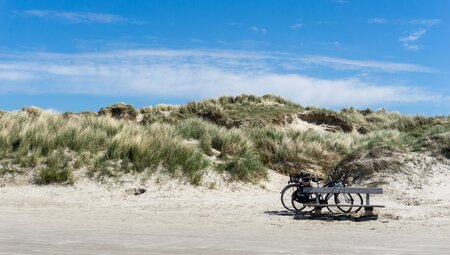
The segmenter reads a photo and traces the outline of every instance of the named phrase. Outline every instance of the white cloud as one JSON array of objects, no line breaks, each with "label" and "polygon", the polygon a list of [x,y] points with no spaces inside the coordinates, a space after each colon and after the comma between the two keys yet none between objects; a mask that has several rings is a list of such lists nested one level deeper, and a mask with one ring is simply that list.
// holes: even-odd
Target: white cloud
[{"label": "white cloud", "polygon": [[[180,98],[193,97],[213,97],[226,94],[238,94],[245,93],[261,95],[268,93],[276,94],[306,105],[337,106],[363,106],[376,103],[399,102],[419,102],[436,100],[440,97],[417,87],[386,84],[377,84],[364,80],[363,76],[334,79],[313,77],[293,72],[288,69],[279,70],[281,65],[294,60],[281,54],[265,54],[250,52],[207,50],[180,50],[142,49],[105,52],[101,53],[71,54],[37,53],[9,55],[8,59],[0,61],[0,91],[7,92],[29,93],[30,91],[44,93],[76,93],[100,95],[139,95],[176,97]],[[328,59],[335,63],[339,62],[343,65],[371,68],[378,68],[379,62],[347,62],[343,59]],[[390,68],[400,70],[417,68],[412,66],[401,66],[390,66]],[[8,73],[16,73],[17,76],[4,77]]]},{"label": "white cloud", "polygon": [[410,23],[416,25],[423,25],[432,26],[437,25],[441,23],[441,20],[439,19],[417,19],[415,20],[411,20]]},{"label": "white cloud", "polygon": [[385,18],[381,17],[376,17],[368,20],[369,25],[370,24],[390,24],[394,25],[407,24],[418,25],[429,26],[429,27],[437,25],[441,23],[441,19],[417,19],[406,21],[408,20],[389,20]]},{"label": "white cloud", "polygon": [[250,28],[253,32],[258,33],[265,35],[269,32],[268,31],[266,28],[262,28],[254,26],[253,26]]},{"label": "white cloud", "polygon": [[28,80],[33,78],[35,76],[31,73],[22,71],[14,71],[6,69],[6,71],[0,69],[0,81],[15,81]]},{"label": "white cloud", "polygon": [[331,57],[323,56],[311,56],[303,58],[304,63],[318,64],[316,65],[330,66],[336,69],[370,69],[388,72],[435,72],[430,68],[418,65],[404,63],[388,62],[379,61],[357,60],[348,59]]},{"label": "white cloud", "polygon": [[302,23],[297,23],[292,25],[291,24],[290,28],[295,31],[298,30],[304,26]]},{"label": "white cloud", "polygon": [[384,18],[371,18],[373,19],[369,19],[368,22],[370,24],[383,24],[387,23],[387,20]]},{"label": "white cloud", "polygon": [[119,15],[105,13],[83,12],[54,11],[50,10],[26,10],[22,11],[16,11],[17,14],[28,17],[32,17],[50,19],[58,19],[63,20],[74,23],[104,23],[108,24],[129,22],[132,21]]},{"label": "white cloud", "polygon": [[426,34],[427,30],[423,29],[422,29],[407,35],[409,36],[401,37],[400,40],[402,42],[413,42],[417,40],[422,37],[422,36]]},{"label": "white cloud", "polygon": [[428,29],[433,26],[437,25],[441,23],[441,19],[425,19],[403,20],[388,20],[384,18],[373,18],[368,20],[368,24],[394,24],[398,25],[400,24],[404,25],[406,24],[413,25],[417,28],[421,28],[421,29],[409,34],[409,35],[398,38],[405,48],[409,50],[417,50],[421,48],[421,46],[413,43],[418,40],[427,33]]},{"label": "white cloud", "polygon": [[404,47],[410,50],[416,50],[420,49],[420,46],[415,44],[412,44],[426,34],[427,30],[423,29],[422,29],[420,30],[419,30],[399,39],[403,44]]},{"label": "white cloud", "polygon": [[[402,37],[399,39],[403,44],[403,45],[406,49],[415,51],[420,49],[421,47],[422,46],[416,44],[415,42],[425,35],[427,32],[429,28],[425,29],[421,29],[416,31],[406,36]],[[426,26],[431,27],[437,25],[441,23],[441,19],[415,19],[417,20],[412,20],[408,23],[418,26]]]}]

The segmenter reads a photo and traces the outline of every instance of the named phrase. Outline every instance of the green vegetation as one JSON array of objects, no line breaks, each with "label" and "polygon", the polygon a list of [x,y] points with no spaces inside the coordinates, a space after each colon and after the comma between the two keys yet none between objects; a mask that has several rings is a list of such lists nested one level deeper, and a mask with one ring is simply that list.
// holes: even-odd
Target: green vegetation
[{"label": "green vegetation", "polygon": [[303,110],[303,107],[273,95],[267,95],[260,97],[249,95],[243,95],[234,97],[221,97],[217,99],[209,99],[199,102],[191,102],[181,106],[169,106],[165,105],[140,109],[146,124],[157,122],[164,122],[175,123],[181,120],[197,117],[211,122],[217,125],[229,128],[234,127],[261,127],[273,124],[277,125],[282,123],[286,114],[293,114]]},{"label": "green vegetation", "polygon": [[250,181],[254,179],[265,175],[265,171],[253,142],[241,131],[237,129],[228,129],[212,124],[200,119],[188,119],[179,122],[176,126],[177,131],[185,138],[198,140],[198,146],[207,156],[213,156],[213,150],[217,151],[220,161],[217,166],[221,170],[229,172],[235,179],[245,180]]},{"label": "green vegetation", "polygon": [[[323,176],[333,169],[338,171],[349,170],[356,176],[363,177],[384,168],[382,163],[371,161],[370,166],[361,165],[362,159],[375,159],[392,152],[426,152],[437,157],[450,157],[450,122],[448,117],[403,116],[393,112],[347,109],[338,112],[310,107],[305,108],[275,96],[268,95],[261,97],[243,95],[235,97],[224,97],[197,102],[192,102],[182,106],[163,105],[135,110],[130,105],[120,104],[101,109],[100,113],[60,114],[29,107],[17,112],[0,112],[0,162],[7,160],[33,172],[37,184],[57,183],[74,183],[75,173],[84,171],[92,178],[114,177],[126,173],[137,173],[152,174],[157,170],[178,178],[185,178],[194,184],[200,184],[204,173],[209,169],[227,173],[230,179],[253,182],[265,177],[267,168],[273,169],[284,174],[308,169]],[[308,130],[296,128],[290,124],[296,117],[322,128]],[[0,175],[9,174],[15,171],[2,166]]]},{"label": "green vegetation", "polygon": [[[92,117],[64,118],[58,114],[42,111],[36,116],[30,116],[24,112],[10,113],[3,115],[0,120],[0,152],[3,158],[11,157],[21,159],[18,163],[28,166],[36,166],[40,172],[37,181],[43,183],[68,181],[70,176],[70,169],[74,167],[75,163],[80,164],[79,158],[83,155],[82,164],[91,169],[91,175],[103,169],[94,166],[103,166],[109,162],[114,161],[128,162],[132,171],[141,172],[145,170],[154,171],[160,166],[171,174],[175,174],[179,170],[193,182],[198,182],[200,171],[206,167],[208,163],[199,149],[194,146],[185,143],[181,136],[177,134],[174,127],[169,125],[156,123],[148,126],[143,126],[106,117]],[[57,162],[53,153],[64,150],[72,157],[57,157]],[[28,158],[36,158],[34,165],[26,164]],[[46,159],[40,162],[39,158]]]}]

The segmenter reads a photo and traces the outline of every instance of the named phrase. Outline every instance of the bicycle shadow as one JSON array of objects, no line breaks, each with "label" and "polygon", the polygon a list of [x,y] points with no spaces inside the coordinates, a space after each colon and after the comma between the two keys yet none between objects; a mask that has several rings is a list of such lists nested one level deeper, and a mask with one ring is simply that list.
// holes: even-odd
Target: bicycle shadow
[{"label": "bicycle shadow", "polygon": [[290,211],[286,210],[278,211],[273,210],[275,211],[264,211],[264,214],[272,215],[277,216],[295,216],[297,213]]},{"label": "bicycle shadow", "polygon": [[284,210],[282,211],[264,211],[264,213],[272,216],[276,216],[293,217],[294,220],[301,220],[324,221],[330,222],[335,221],[345,221],[360,222],[377,220],[379,215],[371,215],[369,216],[358,214],[324,213],[320,215],[316,215],[312,213],[298,213],[290,211]]}]

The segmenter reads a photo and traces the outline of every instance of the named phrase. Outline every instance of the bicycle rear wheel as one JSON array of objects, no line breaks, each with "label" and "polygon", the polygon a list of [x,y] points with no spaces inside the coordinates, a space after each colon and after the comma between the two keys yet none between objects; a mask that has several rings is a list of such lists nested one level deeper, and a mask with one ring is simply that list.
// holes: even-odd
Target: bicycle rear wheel
[{"label": "bicycle rear wheel", "polygon": [[337,207],[335,207],[333,206],[335,202],[334,201],[334,194],[330,193],[327,193],[324,198],[325,200],[325,204],[332,205],[330,206],[326,206],[326,208],[329,212],[335,214],[333,213],[338,213],[341,211],[338,211]]},{"label": "bicycle rear wheel", "polygon": [[357,194],[353,195],[354,201],[353,205],[354,203],[355,207],[353,207],[357,210],[353,211],[356,213],[360,211],[363,208],[361,207],[356,207],[356,205],[363,205],[363,199],[361,195],[362,194],[356,193]]},{"label": "bicycle rear wheel", "polygon": [[350,213],[353,207],[352,206],[346,207],[341,207],[338,205],[353,205],[354,200],[350,193],[338,193],[334,195],[334,200],[336,205],[339,210],[345,213]]},{"label": "bicycle rear wheel", "polygon": [[[299,202],[294,199],[294,196],[292,199],[292,204],[295,209],[297,212],[301,212],[312,213],[314,210],[315,209],[314,206],[305,206],[304,203]],[[308,200],[310,201],[314,201],[314,204],[316,199],[316,194],[310,194],[307,196],[309,196]]]}]

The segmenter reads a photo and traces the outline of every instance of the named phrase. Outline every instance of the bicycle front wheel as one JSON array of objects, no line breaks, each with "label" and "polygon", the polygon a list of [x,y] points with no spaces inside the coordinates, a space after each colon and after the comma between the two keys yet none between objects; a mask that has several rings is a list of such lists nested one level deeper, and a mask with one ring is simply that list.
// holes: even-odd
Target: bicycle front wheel
[{"label": "bicycle front wheel", "polygon": [[288,210],[289,211],[296,211],[296,210],[293,206],[292,200],[295,192],[299,187],[299,184],[288,184],[281,192],[281,202],[284,208]]}]

